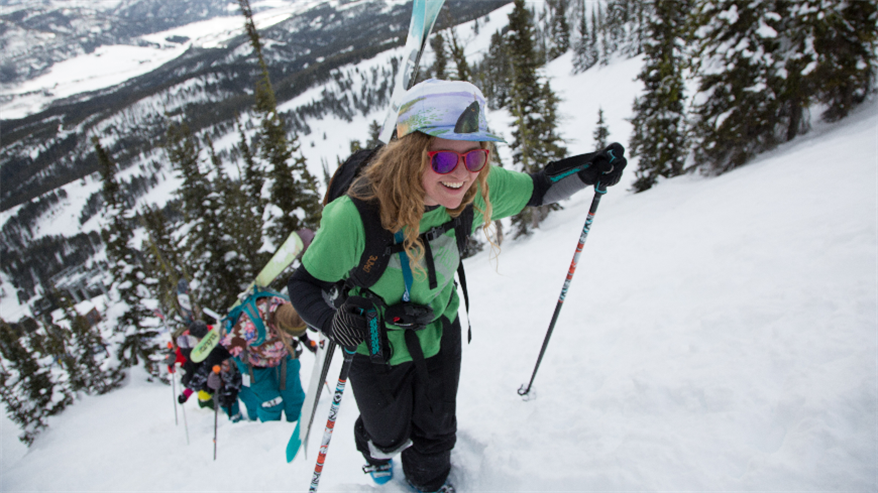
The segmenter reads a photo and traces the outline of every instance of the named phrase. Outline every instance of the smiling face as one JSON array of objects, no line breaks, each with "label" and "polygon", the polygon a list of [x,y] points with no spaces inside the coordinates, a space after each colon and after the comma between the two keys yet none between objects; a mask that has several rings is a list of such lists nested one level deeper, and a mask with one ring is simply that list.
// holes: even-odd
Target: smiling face
[{"label": "smiling face", "polygon": [[[454,209],[460,206],[466,192],[478,179],[479,172],[470,172],[463,163],[459,162],[457,167],[450,173],[442,175],[435,172],[428,163],[422,175],[422,182],[425,192],[425,206],[431,206],[441,205],[449,209]],[[450,140],[436,137],[429,148],[430,151],[449,150],[461,153],[471,150],[481,148],[479,142],[468,141]]]}]

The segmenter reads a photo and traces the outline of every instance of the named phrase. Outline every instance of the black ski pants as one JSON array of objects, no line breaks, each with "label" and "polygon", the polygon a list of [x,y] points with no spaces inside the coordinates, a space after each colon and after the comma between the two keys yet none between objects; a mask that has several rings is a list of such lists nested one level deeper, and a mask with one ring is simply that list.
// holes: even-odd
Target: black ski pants
[{"label": "black ski pants", "polygon": [[436,491],[443,485],[451,469],[450,456],[456,441],[456,400],[461,364],[461,328],[458,318],[452,323],[443,317],[444,326],[439,354],[425,360],[428,376],[425,382],[413,362],[390,366],[372,363],[367,356],[355,354],[350,371],[350,382],[361,414],[355,425],[355,438],[358,449],[370,464],[383,463],[411,440],[411,445],[401,453],[403,470],[408,480],[422,491]]}]

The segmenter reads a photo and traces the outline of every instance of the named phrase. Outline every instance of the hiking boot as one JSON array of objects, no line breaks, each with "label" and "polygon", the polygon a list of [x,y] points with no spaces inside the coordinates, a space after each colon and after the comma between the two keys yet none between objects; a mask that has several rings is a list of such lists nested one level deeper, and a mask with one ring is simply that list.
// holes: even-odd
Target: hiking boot
[{"label": "hiking boot", "polygon": [[364,473],[369,473],[376,484],[382,485],[388,482],[393,478],[392,463],[392,459],[387,462],[380,464],[366,464],[363,468]]}]

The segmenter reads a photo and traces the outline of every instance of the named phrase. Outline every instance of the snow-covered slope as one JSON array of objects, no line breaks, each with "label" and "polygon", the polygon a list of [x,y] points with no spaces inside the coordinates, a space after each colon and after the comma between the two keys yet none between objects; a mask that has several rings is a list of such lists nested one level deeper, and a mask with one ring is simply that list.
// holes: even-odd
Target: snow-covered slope
[{"label": "snow-covered slope", "polygon": [[[453,477],[461,492],[559,491],[875,491],[878,459],[878,337],[878,106],[873,100],[839,125],[816,124],[814,132],[716,179],[684,175],[637,196],[626,191],[637,162],[633,159],[623,181],[603,198],[535,385],[537,399],[524,403],[515,391],[529,379],[593,195],[588,189],[573,197],[530,238],[504,243],[497,261],[486,251],[466,261],[472,307],[473,343],[465,346],[458,406],[459,441],[452,456]],[[213,414],[187,403],[188,446],[182,416],[175,427],[170,387],[145,382],[145,374],[135,369],[124,388],[102,397],[85,397],[56,418],[28,451],[14,441],[17,429],[4,417],[0,454],[0,491],[307,491],[321,431],[317,429],[306,459],[285,464],[284,451],[292,423],[231,423],[219,417],[217,462],[212,461]],[[560,58],[547,69],[563,100],[564,128],[571,152],[589,151],[598,106],[603,107],[613,139],[626,144],[638,60],[622,61],[570,77],[568,59]],[[356,404],[350,393],[344,398],[319,489],[324,492],[406,492],[399,481],[377,488],[359,470],[363,462],[352,443]],[[339,147],[351,138],[363,139],[368,118],[349,126],[333,123]],[[317,428],[321,428],[330,400],[324,391]],[[490,114],[492,126],[501,128],[508,116]],[[312,357],[305,355],[302,376],[307,381]]]}]

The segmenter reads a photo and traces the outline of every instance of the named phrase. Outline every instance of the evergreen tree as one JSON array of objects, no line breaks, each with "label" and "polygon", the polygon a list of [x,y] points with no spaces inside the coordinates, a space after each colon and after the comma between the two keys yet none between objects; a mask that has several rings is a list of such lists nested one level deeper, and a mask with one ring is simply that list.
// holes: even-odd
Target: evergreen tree
[{"label": "evergreen tree", "polygon": [[[124,378],[124,374],[119,366],[113,363],[98,324],[92,325],[87,318],[76,311],[69,297],[63,295],[60,302],[70,329],[64,331],[72,337],[65,349],[63,364],[69,375],[70,387],[73,392],[83,391],[89,394],[104,394],[119,387]],[[53,324],[53,328],[56,333],[61,327]]]},{"label": "evergreen tree", "polygon": [[876,60],[878,52],[878,6],[875,2],[855,0],[844,0],[831,2],[816,0],[789,2],[790,18],[796,19],[798,50],[809,63],[803,69],[818,100],[828,106],[823,116],[825,120],[834,121],[844,117],[857,105],[864,101],[875,86]]},{"label": "evergreen tree", "polygon": [[[263,197],[263,188],[265,180],[265,172],[260,163],[256,160],[249,144],[243,128],[238,122],[239,138],[239,142],[237,147],[244,163],[243,178],[242,187],[250,203],[250,207],[256,211],[262,211],[264,205],[267,201]],[[260,214],[260,228],[261,226],[261,212]]]},{"label": "evergreen tree", "polygon": [[598,115],[598,120],[596,123],[596,127],[593,133],[593,138],[595,142],[595,150],[598,151],[605,149],[608,145],[609,130],[605,122],[602,108],[599,108]]},{"label": "evergreen tree", "polygon": [[211,187],[219,198],[219,213],[217,219],[225,233],[223,240],[224,256],[224,267],[222,274],[228,283],[224,299],[227,303],[219,306],[226,307],[231,306],[238,295],[257,275],[270,256],[267,252],[260,252],[262,244],[261,227],[261,214],[251,208],[248,198],[243,192],[239,183],[230,180],[223,167],[223,163],[216,154],[211,140],[208,137],[207,146],[214,169],[214,178]]},{"label": "evergreen tree", "polygon": [[[512,71],[511,98],[510,111],[515,120],[515,126],[511,145],[514,164],[522,171],[530,173],[539,171],[548,161],[563,157],[567,150],[559,145],[560,139],[556,133],[556,114],[557,100],[547,82],[541,83],[538,71],[540,59],[533,45],[533,15],[525,6],[524,0],[515,0],[515,5],[509,16],[508,49]],[[516,228],[516,237],[526,235],[542,221],[555,206],[542,206],[535,208],[527,208],[511,219]]]},{"label": "evergreen tree", "polygon": [[370,149],[376,147],[381,144],[379,139],[381,128],[381,124],[379,124],[377,120],[373,120],[369,126],[369,140],[366,142],[365,147]]},{"label": "evergreen tree", "polygon": [[[644,44],[648,35],[646,31],[648,30],[648,19],[655,15],[654,11],[657,1],[648,2],[642,1],[631,2],[631,9],[629,15],[629,22],[632,24],[629,30],[629,39],[627,48],[627,52],[630,57],[634,57],[643,53]],[[690,5],[689,0],[685,0],[677,6]],[[688,17],[688,11],[684,11],[681,6],[681,13]]]},{"label": "evergreen tree", "polygon": [[186,273],[184,256],[168,228],[167,219],[161,209],[147,206],[141,216],[141,220],[146,232],[146,244],[144,250],[145,263],[150,270],[154,272],[157,282],[154,287],[153,295],[158,301],[159,308],[165,316],[175,312],[182,316],[176,295],[178,283],[181,278],[190,278]]},{"label": "evergreen tree", "polygon": [[655,2],[655,14],[649,22],[649,41],[645,44],[645,63],[637,78],[643,82],[645,89],[643,95],[636,98],[633,106],[634,114],[632,121],[634,129],[629,148],[630,156],[640,156],[634,189],[639,192],[652,187],[659,176],[672,177],[682,173],[688,151],[685,108],[684,81],[685,56],[682,51],[688,5],[684,0]]},{"label": "evergreen tree", "polygon": [[[208,173],[201,170],[200,161],[200,145],[184,123],[178,128],[171,123],[168,130],[167,147],[169,160],[180,173],[183,182],[177,192],[181,199],[184,216],[186,220],[186,245],[187,257],[184,262],[192,268],[194,280],[198,281],[198,296],[190,295],[194,303],[198,306],[197,300],[210,300],[214,308],[231,306],[240,290],[239,284],[248,282],[238,277],[230,259],[235,255],[227,228],[222,219],[223,210],[222,197],[208,178]],[[208,149],[212,160],[217,157]],[[195,319],[201,315],[196,310]]]},{"label": "evergreen tree", "polygon": [[451,33],[451,55],[456,69],[455,80],[465,81],[469,82],[471,78],[471,71],[465,55],[464,48],[458,41],[455,31],[452,28]]},{"label": "evergreen tree", "polygon": [[607,34],[607,56],[622,51],[627,40],[628,16],[628,2],[625,0],[608,0],[606,6],[606,14],[604,28]]},{"label": "evergreen tree", "polygon": [[496,31],[491,37],[487,55],[483,59],[474,72],[474,82],[482,89],[490,109],[498,109],[506,107],[510,101],[512,70],[505,37],[500,31]]},{"label": "evergreen tree", "polygon": [[598,47],[600,64],[603,65],[607,65],[611,56],[614,52],[615,48],[610,35],[610,28],[604,15],[604,10],[600,3],[597,3],[597,29],[599,41],[597,47]]},{"label": "evergreen tree", "polygon": [[549,31],[552,38],[552,45],[549,51],[549,59],[552,60],[558,58],[569,50],[570,46],[570,32],[569,25],[567,21],[567,14],[568,0],[554,0],[548,3],[551,11],[551,26]]},{"label": "evergreen tree", "polygon": [[594,47],[593,36],[589,33],[585,9],[585,0],[579,0],[579,10],[577,29],[578,36],[574,44],[573,67],[573,74],[581,73],[595,65],[597,62],[597,53]]},{"label": "evergreen tree", "polygon": [[51,367],[52,358],[40,350],[35,333],[29,333],[27,337],[13,329],[5,320],[0,319],[0,382],[0,396],[6,405],[8,416],[20,426],[23,432],[18,439],[30,446],[39,433],[47,426],[46,419],[61,412],[65,407],[73,402],[71,394],[57,389]]},{"label": "evergreen tree", "polygon": [[773,148],[779,141],[778,118],[782,105],[779,95],[779,74],[777,29],[781,20],[770,2],[750,2],[742,0],[706,0],[697,11],[698,28],[697,33],[699,92],[702,96],[695,99],[693,125],[695,159],[709,171],[722,172],[743,164],[759,152]]},{"label": "evergreen tree", "polygon": [[594,60],[596,63],[601,61],[601,49],[599,41],[599,34],[601,31],[601,26],[599,20],[598,14],[596,14],[596,8],[599,14],[600,11],[600,4],[592,5],[591,16],[591,39],[587,50],[589,58]]},{"label": "evergreen tree", "polygon": [[432,72],[434,78],[442,80],[446,80],[448,76],[446,71],[448,59],[446,51],[445,42],[444,38],[441,32],[435,33],[430,41],[431,47],[435,57],[431,72]]},{"label": "evergreen tree", "polygon": [[105,206],[105,216],[109,222],[108,228],[102,231],[102,237],[105,244],[114,284],[126,311],[116,321],[117,325],[114,331],[122,337],[118,350],[118,358],[123,367],[131,367],[143,360],[145,369],[153,376],[159,376],[158,366],[151,361],[151,357],[159,351],[160,347],[156,338],[158,331],[155,327],[146,323],[151,314],[142,301],[150,295],[140,282],[145,278],[138,252],[130,245],[133,235],[131,224],[133,220],[132,214],[122,198],[116,175],[116,166],[101,145],[98,137],[93,137],[92,141],[94,145],[103,182],[103,194]]},{"label": "evergreen tree", "polygon": [[510,89],[511,100],[510,111],[515,119],[515,127],[511,147],[513,151],[513,161],[526,172],[536,172],[539,164],[535,162],[534,156],[536,143],[532,131],[539,125],[541,95],[538,71],[541,64],[533,42],[534,38],[533,15],[526,7],[524,0],[516,0],[513,11],[509,15],[509,31],[507,35],[508,53],[511,64],[512,81]]},{"label": "evergreen tree", "polygon": [[293,232],[302,228],[316,229],[319,224],[321,210],[319,194],[317,190],[317,181],[308,171],[304,156],[300,154],[290,162],[294,154],[299,152],[300,145],[296,136],[288,140],[285,127],[277,111],[276,100],[272,87],[267,66],[264,60],[260,38],[255,26],[248,0],[238,0],[245,19],[245,28],[262,72],[255,89],[256,111],[262,115],[261,142],[260,156],[272,166],[268,174],[270,197],[270,206],[266,208],[265,226],[267,235],[277,248]]}]

